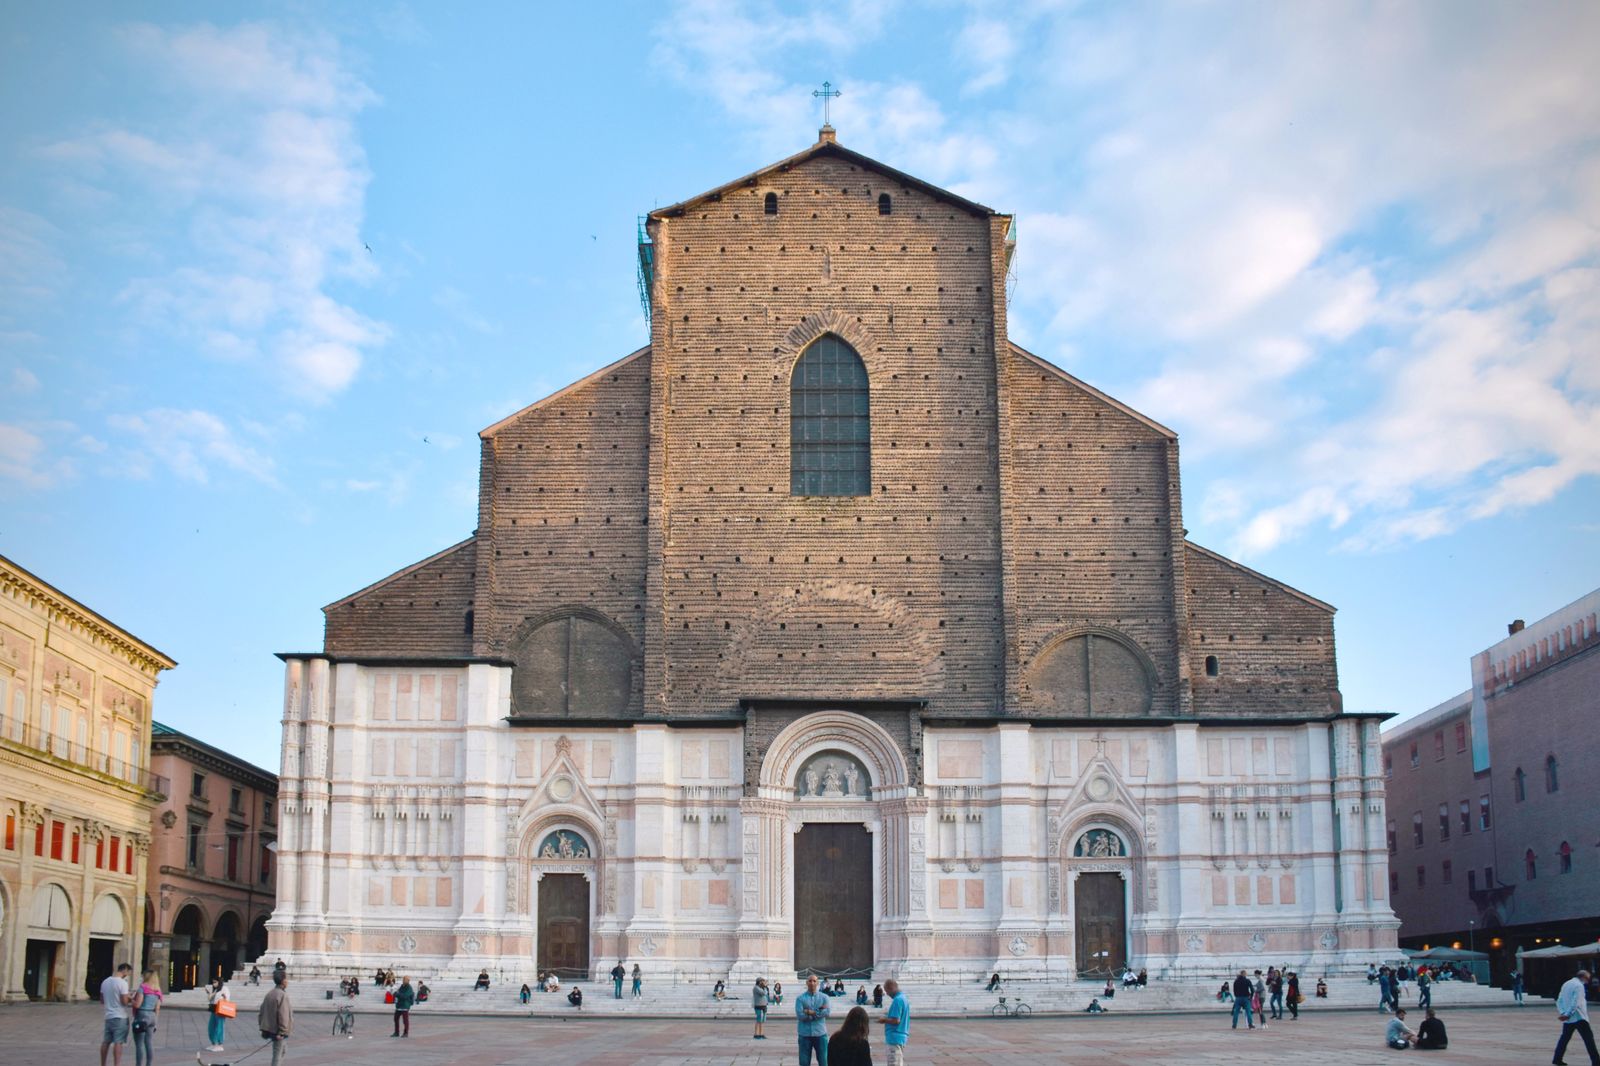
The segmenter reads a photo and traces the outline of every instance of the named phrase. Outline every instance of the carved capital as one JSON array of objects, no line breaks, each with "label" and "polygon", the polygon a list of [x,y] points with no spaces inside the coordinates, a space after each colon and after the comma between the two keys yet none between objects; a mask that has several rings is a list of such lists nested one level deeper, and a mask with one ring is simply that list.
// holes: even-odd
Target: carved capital
[{"label": "carved capital", "polygon": [[46,810],[42,805],[27,801],[22,801],[19,805],[21,820],[24,829],[30,829],[42,824],[46,818]]}]

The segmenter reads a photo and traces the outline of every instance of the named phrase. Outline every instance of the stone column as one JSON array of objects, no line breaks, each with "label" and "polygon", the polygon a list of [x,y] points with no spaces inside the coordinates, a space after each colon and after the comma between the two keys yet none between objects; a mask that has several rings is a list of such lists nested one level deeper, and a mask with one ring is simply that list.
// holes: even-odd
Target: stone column
[{"label": "stone column", "polygon": [[12,919],[12,929],[16,932],[9,939],[9,954],[3,961],[8,971],[2,984],[8,1001],[27,1001],[27,996],[23,986],[26,964],[26,931],[33,901],[33,837],[37,827],[45,821],[45,812],[42,806],[24,800],[19,805],[19,874],[16,893],[10,902],[15,913]]}]

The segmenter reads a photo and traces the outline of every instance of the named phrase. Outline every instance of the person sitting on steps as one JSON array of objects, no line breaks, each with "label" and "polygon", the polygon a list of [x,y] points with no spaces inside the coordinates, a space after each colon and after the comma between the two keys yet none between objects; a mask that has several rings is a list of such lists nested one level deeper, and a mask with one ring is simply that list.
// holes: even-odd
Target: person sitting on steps
[{"label": "person sitting on steps", "polygon": [[569,1003],[576,1008],[581,1009],[583,999],[583,995],[580,987],[574,986],[569,993],[567,997]]},{"label": "person sitting on steps", "polygon": [[991,993],[995,991],[1001,984],[1001,979],[999,974],[995,971],[991,976],[987,985],[985,991]]},{"label": "person sitting on steps", "polygon": [[478,976],[474,986],[474,990],[488,990],[490,987],[490,979],[486,970],[482,970]]}]

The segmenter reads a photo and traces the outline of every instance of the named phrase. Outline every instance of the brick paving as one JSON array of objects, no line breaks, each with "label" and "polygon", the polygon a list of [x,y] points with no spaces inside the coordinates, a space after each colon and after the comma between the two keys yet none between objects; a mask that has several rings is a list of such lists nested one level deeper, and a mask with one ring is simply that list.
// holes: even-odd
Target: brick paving
[{"label": "brick paving", "polygon": [[[792,1064],[797,1060],[791,1025],[769,1024],[767,1042],[752,1041],[747,1024],[728,1020],[511,1019],[413,1014],[413,1036],[407,1041],[390,1039],[388,1019],[360,1016],[354,1039],[332,1038],[328,1014],[304,1014],[288,1060],[298,1066],[524,1066],[535,1059],[587,1066],[711,1066]],[[909,1063],[984,1063],[988,1066],[1138,1063],[1143,1066],[1293,1061],[1296,1066],[1356,1066],[1392,1062],[1396,1054],[1381,1046],[1386,1018],[1376,1013],[1339,1012],[1274,1024],[1267,1031],[1230,1030],[1226,1016],[1081,1016],[1019,1020],[926,1020],[914,1023]],[[1452,1049],[1424,1057],[1427,1062],[1497,1066],[1547,1062],[1559,1030],[1549,1009],[1532,1007],[1467,1010],[1445,1014]],[[0,1058],[7,1066],[50,1066],[95,1061],[100,1029],[98,1004],[9,1006],[0,1008]],[[204,1040],[204,1013],[171,1010],[163,1015],[156,1057],[158,1066],[193,1063]],[[250,1030],[247,1023],[230,1023],[229,1052],[199,1056],[204,1063],[237,1063],[259,1043],[240,1041]],[[270,1051],[247,1060],[253,1066],[270,1061]],[[127,1047],[123,1062],[133,1066],[132,1047]]]}]

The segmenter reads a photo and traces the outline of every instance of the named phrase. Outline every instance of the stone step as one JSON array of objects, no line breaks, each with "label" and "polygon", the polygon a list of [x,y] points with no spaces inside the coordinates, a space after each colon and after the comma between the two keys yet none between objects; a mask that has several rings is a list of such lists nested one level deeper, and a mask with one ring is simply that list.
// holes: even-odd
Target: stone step
[{"label": "stone step", "polygon": [[[579,982],[585,993],[583,1014],[599,1016],[749,1018],[751,1011],[748,989],[732,990],[722,1002],[713,999],[707,985],[665,981],[645,985],[645,997],[613,998],[610,982]],[[441,987],[431,981],[430,1000],[413,1008],[419,1012],[520,1016],[576,1014],[564,993],[535,993],[527,1005],[521,1003],[515,989],[502,986],[479,992],[453,981]],[[1204,1012],[1229,1010],[1215,998],[1221,975],[1214,981],[1157,981],[1138,991],[1122,991],[1102,1003],[1114,1012]],[[919,1017],[957,1017],[992,1014],[999,995],[984,992],[980,984],[918,984],[910,990]],[[1037,1013],[1073,1013],[1081,1010],[1104,989],[1096,982],[1014,982],[1001,987],[1009,1003],[1025,1002]],[[298,1011],[330,1012],[345,1004],[364,1014],[392,1013],[378,989],[368,984],[352,1002],[339,994],[335,983],[312,979],[289,984]],[[1445,981],[1435,987],[1433,1002],[1440,1009],[1510,1005],[1511,993],[1493,987]],[[1307,999],[1303,1009],[1377,1010],[1377,992],[1361,978],[1330,979],[1328,1000]],[[229,987],[242,1016],[253,1015],[270,985],[233,984]],[[207,1009],[204,989],[172,993],[165,1002],[168,1009]],[[793,1010],[793,995],[786,983],[785,1002],[771,1009],[772,1019],[787,1019]],[[853,994],[831,1000],[835,1017],[840,1017],[855,1005]],[[1409,1010],[1415,1006],[1415,989],[1401,1001]]]}]

